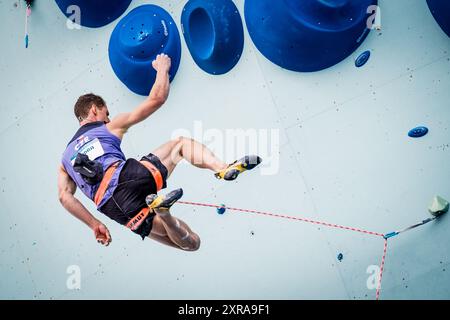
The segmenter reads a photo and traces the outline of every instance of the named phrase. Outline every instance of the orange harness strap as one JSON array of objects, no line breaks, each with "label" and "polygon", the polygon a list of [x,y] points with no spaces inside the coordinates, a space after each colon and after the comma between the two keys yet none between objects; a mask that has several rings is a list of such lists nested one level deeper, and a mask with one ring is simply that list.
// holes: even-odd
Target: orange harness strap
[{"label": "orange harness strap", "polygon": [[135,216],[126,224],[126,227],[134,231],[135,230],[140,226],[145,219],[146,219],[150,212],[150,209],[147,207],[145,207]]},{"label": "orange harness strap", "polygon": [[163,186],[163,178],[160,171],[150,162],[148,161],[143,160],[139,162],[144,165],[151,173],[155,181],[157,188],[157,192],[161,190]]},{"label": "orange harness strap", "polygon": [[94,197],[94,203],[98,206],[103,198],[105,194],[113,175],[116,170],[118,166],[118,162],[117,162],[113,164],[112,164],[106,171],[97,191]]},{"label": "orange harness strap", "polygon": [[[110,166],[105,173],[103,178],[95,195],[94,199],[94,203],[98,206],[105,194],[113,175],[116,170],[118,166],[118,162]],[[140,163],[144,165],[151,173],[155,181],[157,189],[157,192],[161,190],[163,186],[163,178],[160,171],[151,163],[147,161],[140,161]]]},{"label": "orange harness strap", "polygon": [[[126,227],[134,231],[141,225],[150,213],[151,212],[149,208],[145,207],[126,224]],[[163,185],[163,179],[160,171],[151,163],[143,160],[139,162],[142,164],[149,170],[153,177],[156,184],[157,190],[158,191],[162,189]]]},{"label": "orange harness strap", "polygon": [[[105,173],[103,178],[95,195],[94,200],[95,204],[98,206],[105,194],[113,175],[116,170],[118,166],[118,162],[109,167]],[[142,223],[146,219],[150,212],[150,208],[145,207],[126,224],[126,227],[132,230],[136,230]],[[160,171],[151,163],[147,161],[140,161],[151,173],[155,181],[157,187],[157,191],[161,190],[163,186],[163,179]]]}]

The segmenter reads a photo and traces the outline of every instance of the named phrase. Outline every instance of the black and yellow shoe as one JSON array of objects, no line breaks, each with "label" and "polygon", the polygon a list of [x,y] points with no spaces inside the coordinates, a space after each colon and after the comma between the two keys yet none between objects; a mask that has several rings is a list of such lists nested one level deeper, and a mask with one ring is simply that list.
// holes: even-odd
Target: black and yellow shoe
[{"label": "black and yellow shoe", "polygon": [[237,160],[231,164],[225,169],[215,173],[215,177],[219,179],[223,179],[229,181],[235,180],[239,174],[245,171],[250,170],[254,168],[263,161],[259,156],[253,155],[249,155]]},{"label": "black and yellow shoe", "polygon": [[146,202],[149,208],[154,209],[162,209],[169,210],[172,205],[181,198],[183,194],[183,190],[180,188],[170,192],[164,196],[159,196],[156,194],[152,194],[147,196],[146,198]]}]

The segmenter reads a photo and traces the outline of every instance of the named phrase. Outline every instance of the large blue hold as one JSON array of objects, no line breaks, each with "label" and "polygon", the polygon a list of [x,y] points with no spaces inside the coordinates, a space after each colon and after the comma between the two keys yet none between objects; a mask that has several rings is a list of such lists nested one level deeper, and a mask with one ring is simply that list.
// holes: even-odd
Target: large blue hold
[{"label": "large blue hold", "polygon": [[377,0],[245,0],[245,18],[249,33],[258,50],[268,59],[274,63],[286,69],[303,72],[309,72],[321,70],[337,64],[355,51],[363,41],[369,32],[368,23],[374,20],[375,11],[371,5],[377,5]]},{"label": "large blue hold", "polygon": [[78,11],[74,11],[72,6],[76,6],[79,8],[80,18],[80,25],[87,27],[95,28],[105,26],[118,18],[126,11],[132,0],[55,0],[60,9],[67,18],[73,18],[73,15]]},{"label": "large blue hold", "polygon": [[445,33],[450,37],[450,1],[448,0],[427,0],[427,3],[432,14],[437,22]]},{"label": "large blue hold", "polygon": [[242,54],[244,42],[244,34],[242,22],[239,12],[234,3],[230,0],[190,0],[184,7],[181,18],[182,28],[186,43],[194,60],[200,68],[208,73],[216,75],[223,74],[232,69],[238,62]]},{"label": "large blue hold", "polygon": [[169,13],[160,7],[155,5],[142,5],[132,10],[123,18],[119,22],[112,33],[109,44],[109,57],[112,68],[119,79],[132,91],[141,95],[148,95],[155,81],[156,76],[156,72],[152,66],[152,62],[158,54],[165,53],[171,58],[170,81],[172,81],[179,67],[181,54],[181,42],[179,33],[175,23]]}]

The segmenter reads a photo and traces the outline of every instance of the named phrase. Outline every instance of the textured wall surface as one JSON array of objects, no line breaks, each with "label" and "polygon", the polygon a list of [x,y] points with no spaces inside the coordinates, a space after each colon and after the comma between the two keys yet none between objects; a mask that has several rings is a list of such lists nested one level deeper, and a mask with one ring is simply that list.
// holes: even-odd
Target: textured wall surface
[{"label": "textured wall surface", "polygon": [[[57,167],[65,145],[77,129],[72,107],[80,94],[94,92],[104,97],[112,115],[132,110],[143,98],[132,93],[116,78],[109,63],[107,49],[110,35],[117,21],[98,29],[70,30],[54,1],[37,1],[29,22],[30,44],[26,50],[23,43],[24,5],[11,0],[0,0],[2,56],[0,66],[0,299],[75,299],[104,298],[189,299],[375,299],[374,277],[383,253],[383,237],[286,219],[231,211],[219,216],[214,208],[175,205],[172,213],[187,222],[202,238],[202,246],[198,252],[182,252],[139,237],[95,211],[94,206],[78,191],[77,196],[112,231],[113,243],[107,248],[98,245],[89,229],[71,216],[58,202],[56,180]],[[213,147],[211,136],[224,135],[223,145],[232,143],[225,133],[232,128],[257,132],[263,146],[272,145],[266,153],[249,144],[248,150],[261,151],[266,164],[231,183],[216,180],[211,173],[180,164],[169,181],[169,189],[183,186],[185,193],[184,200],[218,204],[282,214],[360,228],[384,234],[428,218],[427,207],[434,194],[450,199],[450,40],[434,20],[425,2],[420,0],[381,0],[382,29],[371,33],[356,53],[334,67],[315,73],[296,73],[281,69],[264,58],[255,48],[246,30],[243,56],[235,68],[223,76],[210,76],[196,66],[182,37],[182,60],[167,103],[153,116],[130,130],[121,146],[128,157],[141,157],[183,130]],[[450,299],[450,216],[445,216],[438,221],[389,240],[380,299]],[[184,0],[152,1],[169,11],[179,26]],[[68,266],[77,265],[81,271],[81,288],[75,290],[67,289]],[[426,125],[431,131],[422,139],[410,139],[407,130],[419,125]],[[354,59],[365,50],[372,50],[371,58],[363,68],[355,68]],[[215,141],[214,150],[229,162],[236,157]],[[270,132],[278,133],[279,142],[263,141]],[[127,12],[148,1],[133,0]],[[235,2],[243,18],[243,0]],[[276,168],[278,158],[279,168],[271,175],[270,168]],[[137,273],[145,274],[140,280],[135,279]]]}]

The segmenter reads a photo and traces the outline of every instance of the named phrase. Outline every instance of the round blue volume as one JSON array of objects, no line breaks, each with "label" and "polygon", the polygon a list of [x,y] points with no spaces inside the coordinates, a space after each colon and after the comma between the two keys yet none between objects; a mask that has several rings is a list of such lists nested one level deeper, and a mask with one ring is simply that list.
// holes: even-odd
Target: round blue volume
[{"label": "round blue volume", "polygon": [[429,129],[423,126],[420,126],[412,129],[408,132],[408,136],[414,138],[418,138],[423,136],[427,134]]},{"label": "round blue volume", "polygon": [[359,55],[355,62],[355,66],[359,68],[366,64],[370,57],[370,51],[366,51]]}]

